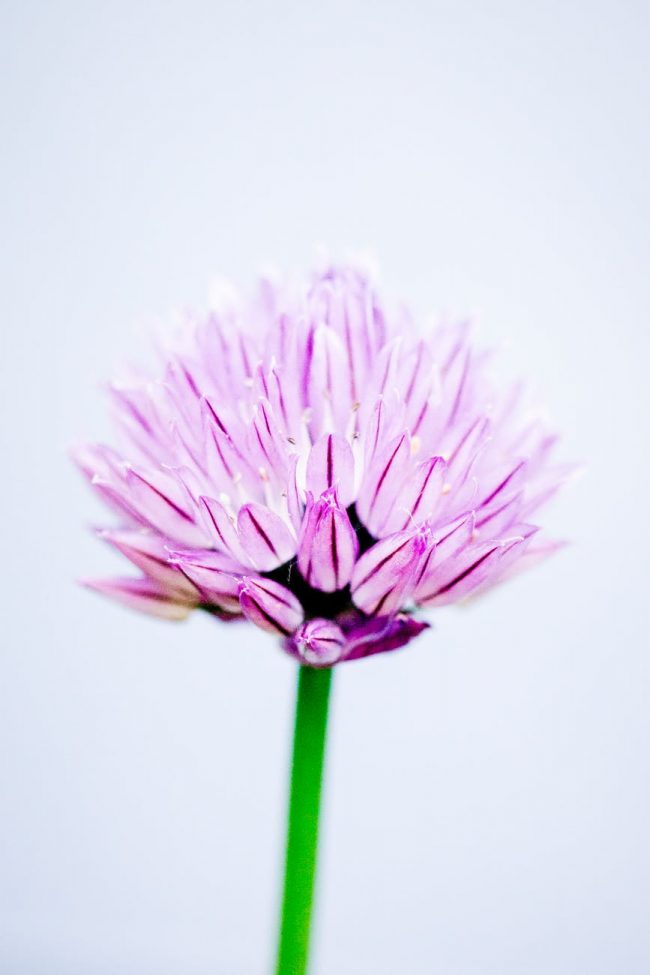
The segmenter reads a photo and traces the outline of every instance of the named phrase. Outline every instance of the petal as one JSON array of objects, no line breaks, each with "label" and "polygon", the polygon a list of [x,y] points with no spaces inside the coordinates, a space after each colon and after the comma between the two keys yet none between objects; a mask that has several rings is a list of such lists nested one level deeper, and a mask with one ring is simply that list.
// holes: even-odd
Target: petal
[{"label": "petal", "polygon": [[286,369],[274,366],[270,371],[266,384],[268,390],[267,395],[275,417],[289,443],[298,441],[302,425],[303,412],[300,401],[300,391],[297,383],[288,377]]},{"label": "petal", "polygon": [[382,348],[373,365],[369,385],[374,398],[383,397],[390,394],[395,389],[400,387],[397,379],[401,361],[404,354],[404,337],[400,335],[387,342]]},{"label": "petal", "polygon": [[201,496],[199,500],[199,509],[203,517],[203,521],[209,536],[212,540],[214,545],[221,551],[229,555],[237,562],[248,567],[253,566],[241,542],[234,521],[222,503],[212,498]]},{"label": "petal", "polygon": [[428,532],[399,532],[377,543],[360,558],[355,567],[351,581],[352,597],[355,605],[369,615],[389,615],[402,607],[407,600],[417,580],[422,563],[431,549],[432,543]]},{"label": "petal", "polygon": [[351,579],[359,548],[357,536],[345,509],[339,506],[335,492],[327,492],[315,503],[310,498],[298,549],[298,568],[304,579],[313,587],[326,592],[333,592],[344,588]]},{"label": "petal", "polygon": [[442,495],[446,469],[445,461],[440,457],[433,457],[417,466],[412,476],[408,478],[396,497],[390,514],[382,527],[382,532],[392,533],[405,530],[411,525],[420,523],[432,516]]},{"label": "petal", "polygon": [[363,480],[357,501],[357,511],[363,523],[373,535],[378,536],[392,509],[397,492],[408,475],[411,462],[411,452],[408,434],[404,433],[391,441],[374,459]]},{"label": "petal", "polygon": [[209,550],[185,550],[169,552],[171,561],[199,591],[205,603],[215,604],[229,613],[240,613],[239,593],[241,581],[244,570],[238,570],[230,558],[220,553]]},{"label": "petal", "polygon": [[238,515],[238,528],[240,541],[251,562],[260,571],[270,571],[290,560],[296,553],[296,542],[285,522],[279,516],[264,506],[256,503],[250,503],[241,508]]},{"label": "petal", "polygon": [[92,478],[91,485],[94,491],[98,493],[104,503],[113,511],[120,516],[121,520],[137,527],[150,529],[151,526],[135,507],[130,503],[124,482],[109,481],[97,475]]},{"label": "petal", "polygon": [[465,549],[447,559],[431,572],[423,585],[419,587],[416,598],[419,605],[434,606],[451,604],[465,597],[497,576],[504,567],[501,563],[509,555],[508,563],[517,554],[526,541],[522,537],[494,542],[488,542]]},{"label": "petal", "polygon": [[500,504],[491,506],[487,509],[479,509],[476,513],[475,535],[485,538],[492,538],[503,536],[519,518],[522,510],[523,491],[518,493],[509,497]]},{"label": "petal", "polygon": [[361,430],[365,470],[368,471],[372,462],[379,452],[385,448],[391,439],[399,433],[404,432],[405,411],[403,402],[398,393],[394,392],[390,395],[379,398],[376,402],[367,423],[362,423]]},{"label": "petal", "polygon": [[486,417],[481,416],[471,421],[462,431],[460,435],[454,438],[449,449],[446,454],[449,480],[456,482],[462,482],[467,476],[469,470],[478,453],[489,441],[492,429],[490,420]]},{"label": "petal", "polygon": [[274,581],[262,578],[244,577],[241,583],[239,596],[241,608],[247,619],[266,631],[284,636],[290,636],[303,621],[304,615],[301,604],[289,590]]},{"label": "petal", "polygon": [[499,574],[497,581],[501,582],[538,565],[547,558],[564,548],[568,543],[562,540],[549,540],[528,546],[518,559],[505,566]]},{"label": "petal", "polygon": [[346,438],[339,435],[330,433],[323,436],[315,443],[310,452],[307,464],[306,480],[307,488],[316,498],[329,489],[335,488],[341,505],[347,508],[354,498],[354,459],[351,447]]},{"label": "petal", "polygon": [[107,596],[130,608],[167,620],[181,620],[186,618],[195,604],[187,601],[182,601],[172,595],[162,586],[154,580],[145,578],[126,578],[119,578],[92,580],[84,580],[83,585],[92,590]]},{"label": "petal", "polygon": [[413,618],[404,614],[392,617],[379,617],[361,622],[346,630],[347,645],[344,660],[352,660],[400,648],[408,643],[429,627],[428,623]]},{"label": "petal", "polygon": [[163,535],[189,545],[202,545],[205,540],[204,535],[185,506],[185,499],[181,494],[179,487],[174,478],[162,472],[154,471],[145,474],[129,468],[126,475],[126,484],[128,492],[128,498],[141,516],[149,524]]},{"label": "petal", "polygon": [[477,509],[477,516],[491,511],[496,507],[500,507],[504,502],[522,489],[526,478],[527,464],[526,460],[518,460],[514,465],[510,463],[499,469],[492,472],[489,478],[481,478],[479,495],[481,499]]},{"label": "petal", "polygon": [[319,321],[324,321],[336,333],[346,352],[348,387],[346,402],[353,404],[361,400],[370,367],[371,359],[375,352],[373,336],[378,321],[372,301],[372,294],[365,279],[353,273],[331,269],[313,288],[313,301],[314,313]]},{"label": "petal", "polygon": [[243,485],[248,497],[256,498],[261,497],[259,474],[253,468],[250,462],[235,444],[244,442],[245,432],[242,424],[230,417],[226,422],[209,399],[203,399],[202,404],[203,429],[204,446],[208,471],[212,484],[220,490],[235,497]]},{"label": "petal", "polygon": [[282,480],[286,480],[288,468],[288,456],[286,446],[286,441],[281,434],[268,401],[261,400],[258,404],[250,429],[249,442],[252,456],[256,458],[258,467],[267,473],[271,473]]},{"label": "petal", "polygon": [[440,563],[461,549],[470,545],[474,538],[475,532],[475,514],[471,512],[443,526],[436,527],[434,534],[435,552],[435,563]]},{"label": "petal", "polygon": [[72,447],[70,454],[73,461],[90,483],[95,479],[109,480],[116,476],[119,481],[123,478],[124,461],[114,449],[102,444],[83,444]]},{"label": "petal", "polygon": [[100,537],[119,551],[151,579],[161,584],[169,593],[197,602],[197,592],[195,587],[169,560],[169,552],[165,545],[165,541],[159,536],[146,531],[106,530],[100,532]]},{"label": "petal", "polygon": [[298,454],[291,457],[290,470],[287,481],[287,510],[292,526],[297,533],[300,531],[303,519],[303,514],[304,506],[302,503],[297,481]]},{"label": "petal", "polygon": [[306,365],[304,380],[305,405],[309,407],[310,413],[309,428],[312,436],[315,440],[327,429],[343,430],[352,411],[352,405],[348,358],[342,342],[332,329],[319,324],[311,332],[307,348]]}]

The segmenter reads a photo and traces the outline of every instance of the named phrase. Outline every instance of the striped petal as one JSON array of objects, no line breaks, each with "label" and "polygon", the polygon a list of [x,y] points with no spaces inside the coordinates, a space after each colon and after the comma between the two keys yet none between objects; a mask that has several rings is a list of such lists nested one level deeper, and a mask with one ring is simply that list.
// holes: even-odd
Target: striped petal
[{"label": "striped petal", "polygon": [[384,652],[390,651],[404,646],[421,633],[428,628],[429,624],[404,614],[391,617],[379,617],[354,623],[351,627],[346,628],[346,641],[345,660],[353,660]]},{"label": "striped petal", "polygon": [[172,595],[159,583],[152,579],[124,577],[94,580],[84,580],[83,585],[92,590],[109,597],[132,609],[167,620],[183,620],[198,602],[184,601]]},{"label": "striped petal", "polygon": [[289,590],[272,580],[260,578],[244,577],[240,585],[239,599],[242,611],[249,620],[262,629],[275,634],[287,637],[293,634],[303,620],[304,616],[301,604]]},{"label": "striped petal", "polygon": [[296,541],[283,519],[263,505],[252,503],[240,508],[237,522],[239,539],[243,548],[253,565],[260,571],[270,571],[290,560],[296,554]]},{"label": "striped petal", "polygon": [[522,551],[526,541],[521,536],[501,541],[488,542],[464,549],[447,559],[434,569],[417,591],[416,598],[419,605],[426,606],[439,606],[455,602],[469,595],[504,570],[506,556],[509,564]]},{"label": "striped petal", "polygon": [[379,536],[393,507],[397,493],[407,477],[411,466],[411,449],[408,434],[404,433],[391,441],[373,460],[363,480],[357,503],[357,511],[363,523],[373,535]]},{"label": "striped petal", "polygon": [[390,513],[382,526],[382,532],[392,533],[405,530],[410,526],[431,518],[437,507],[442,494],[446,470],[445,461],[440,457],[433,457],[417,466],[413,475],[409,477],[396,496]]},{"label": "striped petal", "polygon": [[199,497],[199,510],[209,538],[217,549],[229,555],[237,562],[249,568],[253,565],[239,538],[235,522],[222,503],[213,498],[203,496]]},{"label": "striped petal", "polygon": [[379,542],[360,558],[354,570],[351,583],[352,597],[356,606],[368,615],[390,615],[402,607],[417,583],[423,561],[432,548],[430,532],[399,532]]},{"label": "striped petal", "polygon": [[160,584],[167,592],[192,601],[198,600],[196,588],[170,561],[169,551],[161,537],[146,531],[104,530],[100,532],[100,537],[116,549],[151,579]]},{"label": "striped petal", "polygon": [[210,550],[187,550],[170,552],[170,560],[200,593],[203,602],[216,605],[227,612],[237,614],[240,610],[239,593],[242,574],[228,557]]},{"label": "striped petal", "polygon": [[331,592],[342,589],[350,581],[359,549],[358,539],[345,509],[340,506],[334,491],[327,491],[315,503],[310,496],[298,548],[297,562],[300,573],[311,586],[326,592]]},{"label": "striped petal", "polygon": [[126,475],[126,487],[129,501],[144,520],[152,527],[166,536],[182,543],[192,545],[200,545],[205,541],[203,533],[192,517],[175,479],[161,472],[150,472],[146,474],[129,468]]},{"label": "striped petal", "polygon": [[341,505],[348,507],[354,498],[354,457],[347,439],[336,434],[326,434],[319,439],[311,449],[307,463],[306,481],[308,490],[316,497],[333,488],[335,489]]}]

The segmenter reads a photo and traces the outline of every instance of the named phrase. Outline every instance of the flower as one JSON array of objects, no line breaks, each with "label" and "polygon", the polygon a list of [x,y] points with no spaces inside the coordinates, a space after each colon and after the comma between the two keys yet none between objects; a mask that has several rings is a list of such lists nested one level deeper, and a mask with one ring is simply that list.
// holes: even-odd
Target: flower
[{"label": "flower", "polygon": [[560,485],[566,472],[549,458],[555,442],[538,419],[524,412],[521,388],[500,388],[490,382],[487,356],[473,347],[467,323],[439,327],[422,339],[405,311],[388,312],[366,274],[350,266],[318,272],[297,288],[262,281],[258,293],[247,303],[228,293],[193,324],[185,345],[168,353],[161,376],[109,387],[122,435],[123,453],[101,444],[80,449],[76,459],[96,491],[119,518],[120,527],[100,535],[140,570],[140,577],[88,582],[90,586],[132,607],[169,619],[180,619],[199,606],[225,621],[247,620],[281,638],[285,650],[304,663],[322,667],[404,645],[428,626],[420,611],[476,595],[552,552],[558,543],[540,542],[530,518]]}]

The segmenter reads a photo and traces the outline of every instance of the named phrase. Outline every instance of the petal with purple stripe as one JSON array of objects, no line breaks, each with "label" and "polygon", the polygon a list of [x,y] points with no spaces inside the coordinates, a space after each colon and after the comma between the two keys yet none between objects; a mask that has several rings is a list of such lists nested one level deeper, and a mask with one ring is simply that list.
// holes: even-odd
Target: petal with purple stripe
[{"label": "petal with purple stripe", "polygon": [[239,592],[242,575],[227,556],[210,550],[191,550],[187,551],[174,551],[170,553],[170,560],[199,591],[204,602],[213,604],[230,613],[239,613],[240,609]]},{"label": "petal with purple stripe", "polygon": [[488,542],[464,549],[447,559],[431,572],[416,594],[418,604],[425,606],[436,606],[449,604],[467,596],[497,576],[503,567],[501,563],[508,554],[514,555],[523,550],[524,539],[520,537],[498,541]]},{"label": "petal with purple stripe", "polygon": [[287,637],[293,634],[303,621],[304,616],[301,604],[289,590],[272,580],[260,578],[244,577],[241,583],[239,599],[242,611],[249,621],[269,632]]},{"label": "petal with purple stripe", "polygon": [[198,601],[196,587],[170,562],[169,552],[163,539],[159,536],[146,531],[106,530],[100,532],[100,537],[115,548],[151,579],[163,586],[171,594],[194,602]]},{"label": "petal with purple stripe", "polygon": [[422,563],[432,548],[431,532],[425,531],[398,532],[378,542],[361,557],[355,567],[351,581],[352,597],[356,606],[368,615],[389,615],[400,609],[409,598],[417,582]]},{"label": "petal with purple stripe", "polygon": [[345,509],[339,506],[335,491],[327,491],[315,502],[309,495],[308,506],[298,547],[298,567],[302,577],[313,587],[329,593],[346,587],[351,578],[359,548],[357,536]]},{"label": "petal with purple stripe", "polygon": [[234,520],[220,501],[202,495],[199,499],[199,508],[207,533],[213,544],[220,551],[228,554],[237,562],[249,568],[253,565],[240,540]]},{"label": "petal with purple stripe", "polygon": [[354,459],[351,447],[346,438],[336,434],[330,433],[321,437],[312,447],[308,458],[306,476],[307,488],[316,498],[329,489],[335,488],[341,505],[347,507],[354,498]]},{"label": "petal with purple stripe", "polygon": [[260,571],[270,571],[291,559],[296,554],[296,541],[283,519],[265,506],[255,503],[250,503],[241,508],[238,515],[238,524],[239,540],[252,563]]},{"label": "petal with purple stripe", "polygon": [[357,511],[363,523],[374,536],[380,535],[387,518],[391,511],[398,491],[408,476],[411,464],[411,450],[409,437],[406,432],[391,441],[376,457],[371,464],[363,480],[357,503]]},{"label": "petal with purple stripe", "polygon": [[162,472],[150,472],[146,475],[133,469],[128,469],[126,477],[126,482],[129,498],[140,515],[154,528],[166,536],[184,544],[200,545],[205,542],[204,534],[186,507],[185,498],[181,496],[179,486],[173,478]]},{"label": "petal with purple stripe", "polygon": [[391,617],[378,617],[354,623],[349,627],[344,628],[347,642],[344,659],[349,660],[359,659],[375,654],[393,650],[404,646],[428,628],[429,624],[404,614]]},{"label": "petal with purple stripe", "polygon": [[181,620],[187,617],[196,602],[184,601],[173,596],[160,583],[148,578],[131,578],[125,577],[94,580],[84,580],[83,584],[90,589],[115,600],[132,609],[167,620]]},{"label": "petal with purple stripe", "polygon": [[442,495],[446,469],[445,461],[440,457],[433,457],[417,466],[412,476],[408,478],[397,494],[391,511],[381,528],[382,532],[391,533],[407,529],[410,525],[414,525],[432,517]]}]

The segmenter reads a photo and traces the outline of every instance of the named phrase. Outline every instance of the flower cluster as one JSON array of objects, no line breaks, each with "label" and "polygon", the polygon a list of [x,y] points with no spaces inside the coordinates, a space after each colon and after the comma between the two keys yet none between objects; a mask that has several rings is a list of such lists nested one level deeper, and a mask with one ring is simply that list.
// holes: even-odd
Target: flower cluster
[{"label": "flower cluster", "polygon": [[90,586],[133,607],[173,620],[199,606],[227,622],[244,618],[281,637],[286,651],[312,666],[326,666],[404,645],[427,626],[416,611],[457,601],[485,590],[552,551],[554,543],[540,543],[530,517],[561,483],[563,472],[548,459],[554,442],[537,419],[525,416],[519,388],[496,389],[490,384],[486,353],[473,349],[466,324],[441,327],[422,338],[403,309],[389,315],[364,272],[345,266],[318,273],[296,288],[264,281],[248,302],[226,294],[212,311],[194,323],[185,347],[167,354],[161,377],[110,387],[123,442],[123,452],[98,444],[79,451],[76,458],[95,489],[119,518],[120,526],[100,534],[140,570],[141,576],[89,582]]}]

